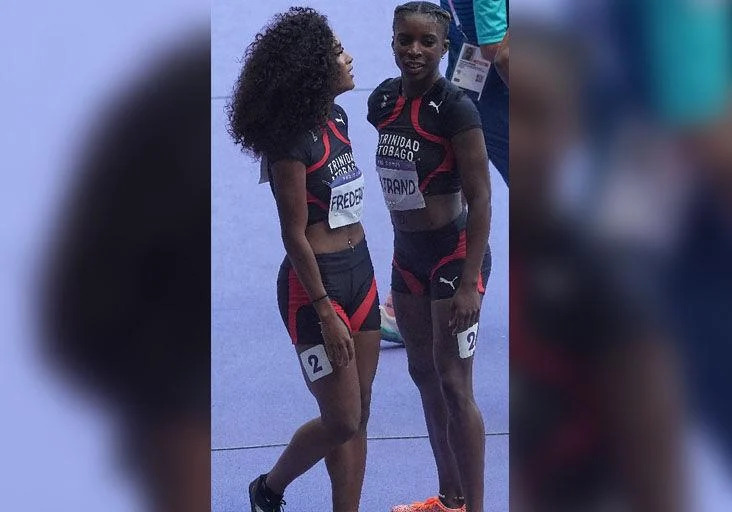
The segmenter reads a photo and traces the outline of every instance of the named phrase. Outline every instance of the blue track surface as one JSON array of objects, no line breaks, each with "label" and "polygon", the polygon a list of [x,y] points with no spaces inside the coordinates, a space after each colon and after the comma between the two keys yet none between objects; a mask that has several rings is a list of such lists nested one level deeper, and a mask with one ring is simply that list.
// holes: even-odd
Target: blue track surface
[{"label": "blue track surface", "polygon": [[[257,186],[258,164],[241,154],[226,132],[224,108],[240,66],[240,56],[255,34],[275,12],[288,8],[290,2],[239,2],[231,0],[215,0],[212,12],[212,442],[213,511],[220,512],[247,511],[246,484],[258,473],[268,470],[298,425],[317,415],[316,404],[304,385],[296,357],[277,310],[275,283],[278,266],[284,254],[275,208],[268,185]],[[422,499],[436,493],[436,472],[429,446],[418,394],[407,373],[405,350],[384,344],[374,386],[368,462],[361,509],[367,512],[387,511],[394,504]],[[349,114],[349,133],[358,165],[365,170],[367,193],[364,220],[381,296],[385,297],[389,289],[392,233],[373,167],[376,133],[366,120],[366,100],[372,89],[385,78],[397,74],[389,46],[391,34],[391,13],[397,2],[380,0],[365,4],[353,1],[307,3],[325,13],[348,51],[354,56],[357,90],[342,95],[337,101]],[[483,310],[475,370],[475,390],[488,432],[486,458],[486,511],[505,512],[508,508],[508,193],[499,175],[492,169],[493,215],[491,234],[493,269]],[[329,481],[322,462],[298,480],[287,490],[288,511],[319,512],[330,509]]]}]

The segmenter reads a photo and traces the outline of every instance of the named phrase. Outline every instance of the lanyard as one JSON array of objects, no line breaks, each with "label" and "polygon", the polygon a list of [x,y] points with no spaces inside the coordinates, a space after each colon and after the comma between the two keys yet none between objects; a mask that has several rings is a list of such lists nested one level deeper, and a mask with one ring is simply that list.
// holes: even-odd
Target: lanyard
[{"label": "lanyard", "polygon": [[453,0],[447,0],[450,7],[453,19],[455,20],[456,27],[462,35],[465,41],[469,40],[467,36],[462,29],[462,25],[458,16]]},{"label": "lanyard", "polygon": [[457,27],[460,28],[461,26],[458,15],[456,9],[454,5],[454,1],[452,0],[448,0],[448,3],[450,7],[453,18],[455,21]]}]

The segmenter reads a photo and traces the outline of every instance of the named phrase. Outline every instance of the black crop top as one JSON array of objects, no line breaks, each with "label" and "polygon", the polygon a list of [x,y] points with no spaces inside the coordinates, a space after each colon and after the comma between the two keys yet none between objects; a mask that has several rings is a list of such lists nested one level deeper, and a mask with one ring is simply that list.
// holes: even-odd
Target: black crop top
[{"label": "black crop top", "polygon": [[320,130],[314,129],[308,131],[296,140],[295,144],[276,154],[268,155],[267,171],[271,186],[271,164],[284,159],[292,159],[302,162],[306,168],[306,184],[308,211],[308,225],[328,220],[331,195],[331,185],[335,179],[356,169],[351,146],[348,136],[348,119],[344,109],[335,103],[325,127]]},{"label": "black crop top", "polygon": [[472,100],[457,87],[442,77],[422,96],[409,100],[401,95],[401,78],[387,79],[377,87],[368,99],[368,120],[378,131],[377,157],[387,157],[415,162],[419,179],[419,188],[423,195],[436,195],[453,193],[461,190],[461,182],[456,166],[451,140],[455,135],[472,128],[481,127],[480,116]]}]

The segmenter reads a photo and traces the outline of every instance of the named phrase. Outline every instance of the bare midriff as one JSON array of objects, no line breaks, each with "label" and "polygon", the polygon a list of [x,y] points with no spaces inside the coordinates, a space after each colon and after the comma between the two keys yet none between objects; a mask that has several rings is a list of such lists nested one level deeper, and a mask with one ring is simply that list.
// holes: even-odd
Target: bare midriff
[{"label": "bare midriff", "polygon": [[462,211],[463,207],[462,196],[461,192],[457,192],[451,194],[428,196],[424,197],[426,205],[425,208],[402,211],[391,211],[391,217],[393,226],[400,231],[425,231],[438,229],[448,224],[458,217]]},{"label": "bare midriff", "polygon": [[364,231],[361,222],[333,229],[329,227],[327,220],[310,225],[306,228],[305,235],[315,254],[320,254],[337,252],[354,247],[364,239]]}]

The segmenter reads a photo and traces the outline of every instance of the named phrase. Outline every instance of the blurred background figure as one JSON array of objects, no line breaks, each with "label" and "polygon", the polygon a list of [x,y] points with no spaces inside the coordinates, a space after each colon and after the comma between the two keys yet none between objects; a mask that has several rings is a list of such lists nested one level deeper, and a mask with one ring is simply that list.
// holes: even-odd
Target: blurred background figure
[{"label": "blurred background figure", "polygon": [[105,112],[86,145],[88,150],[79,165],[78,182],[68,197],[49,264],[44,307],[50,361],[82,389],[107,405],[119,424],[119,454],[144,489],[149,511],[202,511],[210,506],[209,420],[210,397],[210,203],[209,86],[210,47],[207,35],[197,35],[195,39],[166,52]]},{"label": "blurred background figure", "polygon": [[450,41],[448,64],[445,76],[451,80],[464,43],[480,46],[482,57],[492,63],[480,99],[474,91],[466,92],[473,99],[480,112],[489,160],[496,167],[507,186],[509,181],[508,143],[509,111],[509,94],[507,85],[500,75],[499,68],[506,69],[508,58],[508,0],[440,0],[441,7],[453,15],[448,36]]},{"label": "blurred background figure", "polygon": [[515,23],[514,36],[512,141],[514,176],[511,210],[511,379],[512,479],[511,500],[519,510],[681,510],[679,430],[680,394],[673,391],[678,385],[672,357],[665,342],[665,335],[643,293],[625,282],[623,261],[587,232],[579,212],[562,200],[560,181],[565,170],[574,166],[574,172],[591,172],[570,155],[582,150],[582,57],[574,40],[542,26],[523,27]]},{"label": "blurred background figure", "polygon": [[209,398],[210,124],[209,4],[196,0],[97,2],[72,0],[65,2],[5,2],[0,10],[0,53],[5,64],[0,83],[4,126],[0,138],[5,173],[2,236],[3,272],[0,276],[2,312],[0,353],[0,403],[5,412],[0,429],[1,510],[120,511],[208,510],[210,504]]},{"label": "blurred background figure", "polygon": [[511,352],[512,504],[527,510],[727,510],[730,506],[730,404],[723,396],[729,388],[729,316],[732,282],[723,262],[730,261],[731,220],[729,195],[732,159],[730,140],[730,14],[728,2],[547,2],[540,5],[529,1],[513,6],[512,144],[513,192],[511,199]]}]

